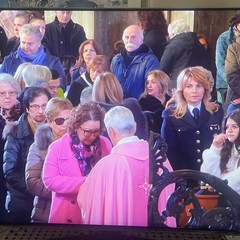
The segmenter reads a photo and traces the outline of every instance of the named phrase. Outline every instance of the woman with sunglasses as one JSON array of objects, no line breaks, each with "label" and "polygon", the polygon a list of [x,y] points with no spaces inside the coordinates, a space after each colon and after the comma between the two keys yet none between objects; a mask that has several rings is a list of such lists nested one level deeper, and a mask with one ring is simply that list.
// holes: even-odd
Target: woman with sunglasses
[{"label": "woman with sunglasses", "polygon": [[66,133],[66,129],[64,123],[68,118],[72,109],[72,105],[70,101],[66,99],[56,97],[49,100],[46,107],[45,112],[47,123],[39,127],[36,132],[34,136],[34,142],[31,146],[29,150],[25,171],[25,178],[27,187],[29,191],[34,196],[34,201],[33,208],[31,216],[31,222],[43,223],[47,223],[49,215],[51,203],[51,191],[47,190],[43,183],[42,178],[42,170],[46,155],[50,144],[61,137]]},{"label": "woman with sunglasses", "polygon": [[77,196],[80,187],[94,165],[103,157],[110,153],[112,146],[109,139],[101,135],[104,129],[104,118],[105,112],[97,103],[89,103],[88,104],[80,105],[72,110],[68,120],[66,122],[67,133],[49,146],[48,153],[45,160],[43,170],[43,182],[48,190],[52,191],[52,200],[50,213],[48,222],[51,223],[77,224],[82,223],[81,212],[77,202]]}]

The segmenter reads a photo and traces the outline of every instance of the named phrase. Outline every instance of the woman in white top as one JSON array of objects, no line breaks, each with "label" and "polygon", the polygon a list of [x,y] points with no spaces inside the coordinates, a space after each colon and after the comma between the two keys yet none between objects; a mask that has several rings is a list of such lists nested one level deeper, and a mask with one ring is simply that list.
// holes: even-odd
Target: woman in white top
[{"label": "woman in white top", "polygon": [[212,143],[211,147],[203,152],[203,163],[201,167],[201,171],[209,173],[222,179],[228,179],[228,185],[240,194],[240,160],[239,162],[240,156],[240,128],[239,130],[240,124],[240,110],[235,110],[227,116],[224,121],[224,133],[215,136]]}]

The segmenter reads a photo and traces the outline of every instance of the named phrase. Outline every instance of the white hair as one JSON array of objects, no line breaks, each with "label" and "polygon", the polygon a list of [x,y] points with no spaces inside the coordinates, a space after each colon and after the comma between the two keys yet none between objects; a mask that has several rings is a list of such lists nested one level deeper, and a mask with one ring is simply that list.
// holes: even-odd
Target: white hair
[{"label": "white hair", "polygon": [[107,131],[110,127],[112,128],[117,132],[130,135],[135,134],[136,128],[136,123],[134,119],[134,117],[132,113],[128,108],[121,106],[117,106],[112,108],[105,114],[104,122],[107,129]]},{"label": "white hair", "polygon": [[168,32],[171,39],[172,37],[182,33],[190,32],[190,27],[189,25],[185,23],[183,19],[178,19],[180,20],[176,20],[170,23],[168,27]]}]

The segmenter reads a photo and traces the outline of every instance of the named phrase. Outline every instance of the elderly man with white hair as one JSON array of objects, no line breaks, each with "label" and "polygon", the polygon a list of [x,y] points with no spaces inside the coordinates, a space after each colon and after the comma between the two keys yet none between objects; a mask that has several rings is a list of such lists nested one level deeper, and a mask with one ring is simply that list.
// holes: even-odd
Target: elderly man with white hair
[{"label": "elderly man with white hair", "polygon": [[[117,106],[107,111],[104,121],[110,138],[114,147],[109,155],[101,159],[94,167],[79,190],[78,197],[78,204],[81,209],[83,221],[85,224],[143,226],[147,226],[147,207],[149,192],[151,188],[151,184],[149,180],[149,146],[147,141],[139,139],[135,134],[136,128],[136,123],[133,115],[131,111],[125,107],[121,106]],[[173,190],[175,186],[170,186],[165,189],[158,206],[162,209],[165,208],[167,199],[169,195]],[[171,171],[171,167],[168,161],[166,161],[166,167]],[[172,223],[174,227],[174,221]]]},{"label": "elderly man with white hair", "polygon": [[140,94],[144,92],[145,79],[149,72],[153,70],[159,69],[160,66],[157,58],[149,47],[143,43],[143,32],[141,28],[135,25],[131,25],[124,30],[123,34],[122,39],[124,43],[125,47],[124,51],[118,54],[112,59],[111,66],[111,70],[119,81],[123,89],[124,94],[124,98],[133,97],[138,99]]},{"label": "elderly man with white hair", "polygon": [[180,72],[187,67],[196,66],[202,66],[211,71],[211,68],[209,58],[207,51],[200,43],[195,32],[190,31],[190,26],[183,21],[185,20],[180,19],[173,22],[169,24],[168,29],[170,40],[164,50],[162,57],[160,61],[160,69],[169,75],[171,82],[171,87],[176,89],[177,78]]}]

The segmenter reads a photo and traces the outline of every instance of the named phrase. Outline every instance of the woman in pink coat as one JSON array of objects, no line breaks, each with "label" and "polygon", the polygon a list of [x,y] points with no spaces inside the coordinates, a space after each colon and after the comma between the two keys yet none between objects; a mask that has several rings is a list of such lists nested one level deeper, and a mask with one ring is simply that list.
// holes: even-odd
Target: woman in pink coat
[{"label": "woman in pink coat", "polygon": [[52,191],[52,201],[49,219],[48,223],[68,223],[77,224],[82,223],[81,213],[77,203],[77,195],[82,184],[92,168],[98,160],[110,153],[112,147],[110,141],[105,137],[100,135],[104,128],[104,121],[103,121],[105,113],[100,107],[100,106],[94,103],[92,103],[79,106],[72,110],[69,118],[66,122],[67,132],[64,136],[50,145],[44,164],[43,175],[43,180],[46,187],[47,188]]},{"label": "woman in pink coat", "polygon": [[[149,193],[152,186],[149,179],[149,146],[147,141],[140,139],[135,135],[136,129],[136,124],[132,112],[128,109],[122,106],[118,106],[111,109],[106,113],[105,120],[105,124],[110,138],[114,147],[109,155],[101,159],[94,167],[84,183],[80,188],[77,200],[80,207],[84,224],[110,225],[137,226],[147,226],[148,214],[147,208],[148,204]],[[164,210],[169,196],[174,190],[174,185],[166,188],[161,195],[159,203],[159,210]],[[167,226],[176,227],[175,220],[171,219],[166,222]],[[168,161],[165,166],[171,171],[172,169]]]}]

